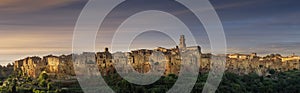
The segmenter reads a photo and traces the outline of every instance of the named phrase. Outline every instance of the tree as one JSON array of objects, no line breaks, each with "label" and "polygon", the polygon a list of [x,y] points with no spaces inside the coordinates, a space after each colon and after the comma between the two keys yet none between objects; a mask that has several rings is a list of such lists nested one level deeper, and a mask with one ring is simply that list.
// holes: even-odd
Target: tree
[{"label": "tree", "polygon": [[276,71],[274,69],[270,69],[269,72],[269,73],[273,75],[273,73],[274,75]]},{"label": "tree", "polygon": [[39,81],[43,80],[47,80],[48,78],[48,76],[46,72],[44,71],[39,75],[38,79]]},{"label": "tree", "polygon": [[41,80],[38,85],[41,87],[46,87],[47,85],[47,84],[46,80]]}]

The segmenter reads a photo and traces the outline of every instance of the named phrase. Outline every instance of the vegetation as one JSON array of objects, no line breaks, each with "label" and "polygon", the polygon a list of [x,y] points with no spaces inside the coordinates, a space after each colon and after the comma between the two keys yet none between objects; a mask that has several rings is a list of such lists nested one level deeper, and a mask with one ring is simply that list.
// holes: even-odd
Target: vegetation
[{"label": "vegetation", "polygon": [[[29,77],[24,77],[17,75],[12,75],[5,80],[0,88],[0,93],[82,93],[81,89],[77,81],[73,82],[69,84],[65,84],[62,82],[56,81],[52,81],[46,73],[47,72],[42,72],[37,79],[33,79]],[[70,88],[70,90],[62,88],[66,87]],[[68,79],[67,81],[69,81]],[[73,87],[73,91],[72,89]]]},{"label": "vegetation", "polygon": [[[286,72],[282,72],[278,73],[273,70],[269,70],[272,74],[268,76],[258,76],[257,74],[253,73],[246,75],[239,75],[232,73],[226,72],[223,77],[222,81],[219,86],[216,92],[219,93],[272,93],[299,93],[300,91],[300,71],[296,70]],[[117,76],[109,77],[115,79],[106,79],[107,83],[117,92],[121,93],[133,93],[131,92],[139,93],[141,90],[148,93],[160,93],[165,92],[170,89],[173,85],[177,78],[178,77],[174,75],[170,75],[166,77],[163,77],[159,80],[153,84],[145,86],[141,86],[133,84],[132,84],[121,78],[115,78],[119,76]],[[197,93],[201,92],[205,84],[206,80],[208,76],[208,73],[205,73],[198,76],[198,79],[192,91],[193,93]]]},{"label": "vegetation", "polygon": [[0,83],[6,79],[7,77],[8,79],[8,77],[13,71],[13,65],[11,64],[6,65],[8,66],[1,66],[0,64]]},{"label": "vegetation", "polygon": [[[285,72],[277,72],[273,70],[268,71],[272,74],[268,76],[258,76],[257,74],[253,73],[246,75],[239,75],[232,73],[226,72],[223,77],[222,81],[219,86],[216,92],[219,93],[246,93],[244,92],[251,93],[256,92],[260,93],[265,92],[269,93],[273,92],[274,93],[300,93],[300,71],[296,70],[289,71]],[[23,93],[33,92],[36,93],[82,93],[82,91],[78,83],[78,82],[69,83],[56,81],[51,81],[45,73],[43,73],[35,80],[26,77],[23,79],[17,76],[12,76],[8,78],[2,83],[7,86],[0,87],[0,91],[4,92]],[[174,84],[178,77],[175,75],[164,76],[153,84],[145,86],[137,85],[130,83],[122,78],[117,74],[108,76],[104,76],[105,80],[112,89],[118,93],[162,93],[168,91]],[[208,76],[208,73],[204,73],[199,75],[196,83],[193,89],[192,93],[197,93],[201,92]]]}]

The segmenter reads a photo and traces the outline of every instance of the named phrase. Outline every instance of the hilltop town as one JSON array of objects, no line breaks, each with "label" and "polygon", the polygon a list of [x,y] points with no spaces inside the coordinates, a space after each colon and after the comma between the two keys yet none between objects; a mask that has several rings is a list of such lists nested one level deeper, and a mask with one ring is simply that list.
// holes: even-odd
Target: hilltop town
[{"label": "hilltop town", "polygon": [[[110,53],[108,47],[102,52],[93,53],[91,52],[85,52],[79,55],[74,54],[57,56],[49,55],[42,58],[36,56],[32,57],[28,57],[24,59],[18,60],[14,62],[14,73],[19,75],[32,77],[33,78],[37,78],[41,72],[45,71],[50,77],[58,79],[69,79],[75,76],[74,66],[72,65],[79,66],[88,67],[92,69],[96,69],[100,71],[100,73],[90,73],[95,74],[108,75],[116,72],[114,68],[114,64],[121,62],[113,56],[118,53]],[[212,54],[201,53],[201,46],[195,46],[187,47],[185,43],[185,39],[183,35],[180,38],[180,42],[179,46],[170,49],[159,47],[153,50],[145,49],[134,50],[130,52],[121,52],[126,59],[122,61],[130,65],[137,71],[141,73],[147,73],[151,67],[149,58],[153,52],[158,51],[162,52],[166,60],[165,71],[164,75],[174,74],[178,75],[182,61],[182,57],[180,56],[180,52],[195,51],[199,52],[199,60],[197,60],[199,67],[200,72],[205,72],[209,71],[210,67]],[[250,73],[256,73],[259,75],[268,75],[270,70],[281,72],[290,70],[299,69],[299,63],[300,57],[295,55],[284,57],[279,54],[273,54],[263,57],[257,56],[257,53],[245,54],[226,54],[226,67],[227,71],[242,75]],[[75,61],[71,58],[81,57],[83,56],[93,60],[84,59],[79,62],[72,62]],[[125,72],[129,71],[123,67]],[[96,67],[98,68],[91,68],[89,67]],[[91,61],[94,60],[95,62]]]},{"label": "hilltop town", "polygon": [[[111,53],[108,48],[105,48],[103,52],[84,52],[80,54],[59,55],[61,56],[50,55],[42,57],[34,56],[18,60],[6,66],[0,66],[0,86],[0,91],[10,92],[14,93],[18,92],[25,93],[31,92],[38,93],[47,91],[51,93],[83,93],[78,81],[79,76],[102,76],[106,78],[106,82],[117,84],[113,87],[125,87],[119,84],[124,84],[131,90],[123,90],[120,88],[116,89],[119,91],[139,91],[138,86],[135,86],[130,83],[123,80],[117,75],[121,73],[126,74],[133,71],[136,71],[140,73],[147,73],[152,69],[163,71],[163,77],[158,82],[158,84],[165,87],[171,85],[170,81],[176,81],[176,77],[180,75],[182,69],[189,71],[195,71],[192,67],[197,66],[199,72],[198,79],[202,80],[206,80],[208,73],[213,65],[223,64],[221,62],[215,61],[211,58],[216,58],[220,57],[225,58],[226,62],[225,66],[226,70],[223,82],[230,82],[221,87],[221,91],[224,86],[234,84],[248,84],[255,85],[248,91],[256,91],[257,82],[252,84],[252,80],[259,80],[265,84],[269,84],[269,81],[264,81],[264,78],[268,80],[273,80],[275,86],[287,83],[285,82],[280,82],[287,77],[297,80],[296,76],[300,75],[300,65],[300,57],[294,54],[290,56],[282,56],[279,54],[272,54],[262,57],[258,56],[256,53],[246,54],[239,54],[239,53],[223,55],[215,55],[208,53],[201,53],[201,46],[191,46],[187,47],[185,43],[185,38],[182,34],[180,37],[180,42],[178,46],[169,49],[167,48],[160,47],[153,49],[139,49],[128,52],[121,52]],[[231,82],[233,78],[239,81],[242,77],[243,82]],[[202,81],[195,85],[201,87],[204,81]],[[158,91],[163,91],[162,87],[155,87],[161,89]],[[150,91],[155,91],[152,89],[147,89]],[[195,89],[196,90],[202,90],[201,88]],[[248,82],[249,78],[251,82]],[[95,81],[91,81],[92,84]],[[292,85],[290,86],[297,87]]]}]

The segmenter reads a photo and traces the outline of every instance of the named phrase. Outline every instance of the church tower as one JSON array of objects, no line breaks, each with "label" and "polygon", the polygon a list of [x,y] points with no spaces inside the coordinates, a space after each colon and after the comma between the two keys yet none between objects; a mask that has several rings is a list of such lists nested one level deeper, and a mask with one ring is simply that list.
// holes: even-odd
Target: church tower
[{"label": "church tower", "polygon": [[181,49],[185,49],[186,48],[185,39],[184,35],[181,35],[180,37],[180,41],[179,48]]}]

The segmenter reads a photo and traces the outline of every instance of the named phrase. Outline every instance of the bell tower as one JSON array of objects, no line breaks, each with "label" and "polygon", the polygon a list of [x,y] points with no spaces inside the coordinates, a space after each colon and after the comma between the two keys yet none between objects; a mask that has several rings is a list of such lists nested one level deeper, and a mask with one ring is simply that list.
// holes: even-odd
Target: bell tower
[{"label": "bell tower", "polygon": [[180,35],[180,41],[179,48],[181,49],[185,49],[186,48],[185,39],[184,35]]}]

